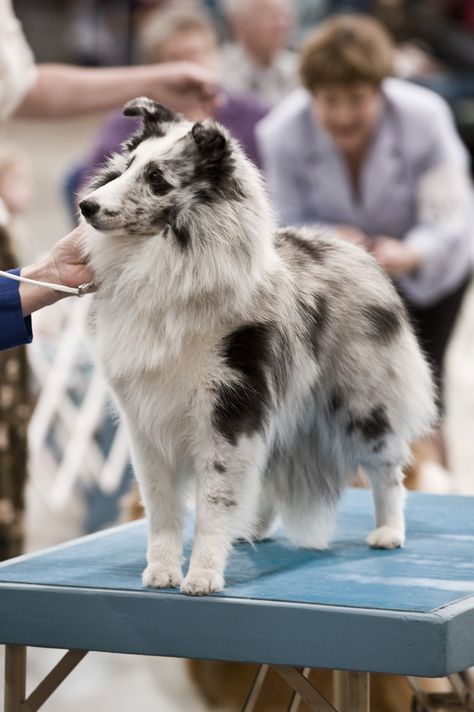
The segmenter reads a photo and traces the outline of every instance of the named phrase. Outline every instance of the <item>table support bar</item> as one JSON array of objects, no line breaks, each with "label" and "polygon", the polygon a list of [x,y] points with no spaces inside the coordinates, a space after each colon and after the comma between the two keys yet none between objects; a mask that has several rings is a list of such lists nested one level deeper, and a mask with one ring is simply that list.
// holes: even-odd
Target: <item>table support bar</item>
[{"label": "table support bar", "polygon": [[26,647],[7,645],[5,661],[5,701],[4,712],[37,712],[59,686],[86,655],[88,651],[74,650],[68,651],[26,699]]},{"label": "table support bar", "polygon": [[[298,692],[294,691],[286,712],[298,712],[301,700],[301,696]],[[300,673],[306,678],[308,678],[311,672],[311,668],[303,668]]]},{"label": "table support bar", "polygon": [[308,679],[297,668],[289,666],[274,665],[272,666],[291,687],[294,691],[298,693],[301,697],[308,705],[313,712],[337,712],[337,710],[322,696]]},{"label": "table support bar", "polygon": [[267,674],[268,673],[269,665],[265,664],[260,664],[250,689],[241,711],[242,712],[253,712]]}]

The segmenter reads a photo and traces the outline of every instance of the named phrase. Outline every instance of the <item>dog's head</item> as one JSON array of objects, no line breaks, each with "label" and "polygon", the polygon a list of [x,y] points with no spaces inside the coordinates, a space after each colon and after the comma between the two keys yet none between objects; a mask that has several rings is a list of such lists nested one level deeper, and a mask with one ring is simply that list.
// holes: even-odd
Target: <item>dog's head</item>
[{"label": "dog's head", "polygon": [[142,127],[123,147],[123,153],[112,156],[107,163],[92,179],[79,207],[86,221],[102,235],[92,239],[92,252],[106,249],[116,265],[119,252],[123,262],[141,259],[140,270],[143,275],[143,262],[155,265],[170,283],[172,273],[197,284],[194,275],[199,275],[200,287],[206,279],[210,289],[214,283],[229,282],[232,271],[236,282],[243,272],[254,272],[261,264],[271,239],[273,223],[258,172],[224,128],[211,119],[193,124],[180,115],[147,98],[138,98],[125,105],[124,115],[142,117]]},{"label": "dog's head", "polygon": [[[99,231],[112,231],[130,235],[154,235],[169,227],[173,233],[180,211],[209,206],[215,209],[230,201],[243,201],[246,196],[238,166],[242,158],[240,150],[223,127],[210,119],[192,124],[182,116],[143,96],[130,102],[124,108],[124,115],[142,117],[142,129],[123,146],[123,153],[112,156],[107,163],[93,178],[79,207],[87,222]],[[179,245],[184,248],[184,238],[178,234],[176,238]]]}]

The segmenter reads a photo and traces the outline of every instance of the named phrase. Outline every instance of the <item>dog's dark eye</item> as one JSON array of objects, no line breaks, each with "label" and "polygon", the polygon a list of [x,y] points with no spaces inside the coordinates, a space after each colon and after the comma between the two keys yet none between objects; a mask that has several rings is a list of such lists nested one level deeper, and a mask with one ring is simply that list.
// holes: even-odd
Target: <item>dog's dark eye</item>
[{"label": "dog's dark eye", "polygon": [[151,187],[154,192],[158,194],[164,194],[169,191],[172,187],[164,177],[161,171],[157,169],[154,169],[149,172],[147,177]]}]

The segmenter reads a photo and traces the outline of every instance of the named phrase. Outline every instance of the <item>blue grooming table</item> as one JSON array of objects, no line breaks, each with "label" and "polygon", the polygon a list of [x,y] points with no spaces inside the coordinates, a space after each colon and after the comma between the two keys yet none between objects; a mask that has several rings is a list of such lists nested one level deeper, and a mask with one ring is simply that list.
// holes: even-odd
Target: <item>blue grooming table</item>
[{"label": "blue grooming table", "polygon": [[[292,668],[328,668],[347,671],[393,673],[413,676],[438,677],[456,673],[474,665],[474,498],[410,494],[407,503],[407,543],[404,549],[391,551],[369,550],[364,540],[373,526],[372,493],[362,490],[347,490],[340,507],[336,537],[329,551],[317,552],[293,548],[281,535],[254,546],[238,543],[228,564],[225,593],[199,598],[188,597],[175,590],[149,590],[141,585],[141,573],[145,565],[146,539],[145,522],[135,522],[0,565],[0,640],[9,650],[10,697],[6,712],[34,708],[21,706],[21,692],[12,693],[14,673],[24,675],[21,653],[25,646],[64,648],[74,651],[102,651],[262,663],[278,666],[280,672]],[[349,709],[369,709],[364,702]]]}]

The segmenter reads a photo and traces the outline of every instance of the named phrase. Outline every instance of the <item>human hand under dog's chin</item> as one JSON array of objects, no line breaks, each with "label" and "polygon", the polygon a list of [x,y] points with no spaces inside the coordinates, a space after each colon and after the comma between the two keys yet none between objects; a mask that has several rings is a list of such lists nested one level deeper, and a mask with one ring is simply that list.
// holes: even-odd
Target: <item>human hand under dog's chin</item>
[{"label": "human hand under dog's chin", "polygon": [[80,226],[76,228],[64,238],[57,242],[46,259],[47,263],[47,268],[51,276],[48,281],[72,287],[77,287],[85,283],[89,283],[93,281],[93,275],[90,267],[87,262],[85,251],[84,238],[84,226]]},{"label": "human hand under dog's chin", "polygon": [[[76,288],[81,285],[93,282],[93,275],[85,254],[83,235],[84,227],[80,226],[74,230],[56,244],[47,256],[35,263],[21,270],[21,275],[28,278],[45,282]],[[23,313],[25,316],[41,308],[52,304],[68,295],[64,293],[49,288],[22,283],[20,287],[20,295]]]}]

